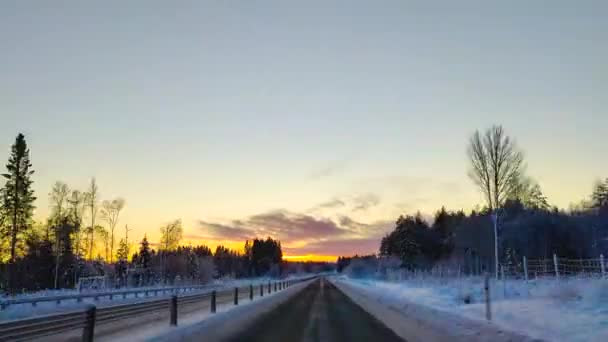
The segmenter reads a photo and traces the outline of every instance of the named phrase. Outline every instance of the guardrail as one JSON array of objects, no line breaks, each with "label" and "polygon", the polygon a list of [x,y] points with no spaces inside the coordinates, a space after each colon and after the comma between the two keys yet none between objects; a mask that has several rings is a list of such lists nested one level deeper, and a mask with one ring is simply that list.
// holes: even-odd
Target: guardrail
[{"label": "guardrail", "polygon": [[169,310],[169,324],[175,327],[178,323],[178,307],[194,303],[199,303],[209,299],[211,313],[215,313],[217,306],[217,296],[234,294],[233,305],[239,305],[239,293],[249,292],[249,299],[253,300],[259,286],[259,297],[272,293],[272,288],[275,292],[285,289],[294,284],[310,280],[317,276],[313,276],[299,279],[275,282],[269,282],[257,285],[251,284],[245,287],[236,287],[220,291],[214,290],[207,293],[180,296],[174,295],[169,298],[153,300],[137,303],[125,304],[99,308],[91,305],[84,311],[80,310],[57,314],[41,316],[33,318],[9,321],[0,323],[0,341],[23,341],[57,334],[82,328],[82,342],[93,342],[95,326],[131,317],[135,315],[153,312],[161,310]]},{"label": "guardrail", "polygon": [[123,299],[130,295],[135,295],[136,299],[141,294],[147,297],[151,294],[155,296],[169,294],[177,294],[202,289],[218,288],[220,286],[214,285],[194,285],[190,286],[173,287],[161,288],[154,288],[130,290],[124,290],[88,293],[78,294],[50,296],[42,297],[16,299],[0,300],[0,310],[3,310],[12,305],[26,304],[30,304],[35,307],[38,303],[47,302],[55,302],[59,304],[63,301],[76,300],[74,301],[81,302],[87,298],[92,298],[95,300],[102,298],[107,297],[111,300],[115,297],[123,296]]}]

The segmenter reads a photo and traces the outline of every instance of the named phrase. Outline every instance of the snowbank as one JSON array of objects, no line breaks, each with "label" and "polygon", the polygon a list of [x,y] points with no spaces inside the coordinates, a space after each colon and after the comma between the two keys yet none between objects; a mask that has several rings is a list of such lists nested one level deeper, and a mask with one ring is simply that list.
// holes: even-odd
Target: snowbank
[{"label": "snowbank", "polygon": [[[527,283],[521,280],[499,281],[492,281],[491,287],[493,328],[551,341],[608,341],[608,281],[595,278],[562,278],[559,282],[554,279],[538,279]],[[445,323],[445,314],[449,315],[450,330],[454,324],[453,317],[460,324],[464,320],[470,323],[463,323],[467,328],[471,324],[480,326],[489,325],[485,320],[485,309],[483,289],[483,279],[477,278],[412,280],[399,283],[341,278],[337,284],[350,287],[351,291],[373,297],[378,302],[393,306],[400,311],[406,311],[411,316],[422,316]],[[466,305],[465,299],[471,303]]]}]

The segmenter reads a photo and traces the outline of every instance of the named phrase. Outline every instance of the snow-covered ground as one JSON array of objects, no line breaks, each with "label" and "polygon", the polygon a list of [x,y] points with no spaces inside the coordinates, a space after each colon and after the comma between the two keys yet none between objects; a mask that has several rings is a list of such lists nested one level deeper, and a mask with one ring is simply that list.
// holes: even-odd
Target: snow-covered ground
[{"label": "snow-covered ground", "polygon": [[[153,290],[167,288],[162,286],[156,287],[125,288],[113,290],[101,290],[100,293],[115,292],[119,292],[127,290],[135,290],[140,291],[151,290],[148,297],[144,297],[144,294],[139,294],[137,298],[134,294],[130,294],[124,299],[122,295],[114,296],[110,301],[109,297],[100,297],[96,300],[93,298],[84,298],[81,302],[77,302],[76,299],[66,300],[62,300],[59,305],[54,301],[40,302],[33,306],[29,303],[21,304],[13,304],[0,311],[0,321],[19,319],[68,311],[72,310],[83,309],[88,305],[93,304],[100,307],[138,302],[168,297],[169,294],[154,296]],[[251,284],[256,285],[279,281],[278,279],[274,279],[263,277],[258,278],[215,280],[202,288],[187,292],[183,295],[188,295],[209,292],[213,290],[225,289],[235,287],[242,287]],[[48,297],[78,295],[79,291],[67,289],[68,290],[48,290],[16,295],[10,299],[43,299]],[[281,279],[281,281],[304,278],[307,275],[298,275]],[[95,294],[95,291],[86,291],[87,295]],[[6,297],[1,297],[0,301],[8,298]]]},{"label": "snow-covered ground", "polygon": [[[552,278],[530,280],[528,283],[522,280],[491,281],[491,302],[493,323],[504,329],[549,341],[608,341],[608,279],[588,278],[563,278],[558,281]],[[444,279],[431,278],[410,280],[397,283],[373,280],[350,279],[342,276],[340,280],[366,291],[370,291],[387,301],[395,303],[410,302],[457,314],[473,320],[485,321],[484,280],[480,277],[475,277]],[[465,299],[470,300],[470,304],[465,304]]]}]

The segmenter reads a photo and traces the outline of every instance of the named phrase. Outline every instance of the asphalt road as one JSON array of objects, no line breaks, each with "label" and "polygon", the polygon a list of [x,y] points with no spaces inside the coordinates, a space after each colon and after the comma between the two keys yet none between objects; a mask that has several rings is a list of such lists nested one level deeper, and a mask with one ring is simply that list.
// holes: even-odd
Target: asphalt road
[{"label": "asphalt road", "polygon": [[279,342],[292,341],[310,342],[315,341],[359,341],[363,342],[378,341],[389,342],[404,341],[380,322],[362,309],[329,282],[322,279],[312,283],[298,294],[271,312],[262,316],[248,329],[243,333],[230,340],[231,342],[242,341],[275,341]]}]

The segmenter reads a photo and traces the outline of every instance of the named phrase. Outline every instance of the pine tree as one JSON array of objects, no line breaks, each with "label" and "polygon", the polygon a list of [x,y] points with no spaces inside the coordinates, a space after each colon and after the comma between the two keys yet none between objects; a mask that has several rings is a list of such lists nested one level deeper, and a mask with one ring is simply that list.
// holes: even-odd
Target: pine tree
[{"label": "pine tree", "polygon": [[151,269],[150,269],[152,257],[152,253],[150,249],[149,243],[145,235],[141,242],[137,260],[134,260],[138,269],[141,274],[143,283],[146,284],[150,281],[151,275]]},{"label": "pine tree", "polygon": [[121,239],[117,253],[117,261],[115,265],[115,273],[119,281],[120,286],[126,285],[126,281],[128,266],[128,251],[129,249],[125,239]]},{"label": "pine tree", "polygon": [[128,261],[128,246],[125,240],[126,239],[121,239],[119,245],[119,247],[117,251],[117,259],[120,261]]},{"label": "pine tree", "polygon": [[146,236],[142,239],[142,240],[140,244],[139,257],[137,261],[137,265],[142,269],[147,269],[150,267],[151,257],[151,253],[149,245],[149,243]]},{"label": "pine tree", "polygon": [[603,182],[598,182],[595,187],[592,197],[593,207],[596,208],[601,208],[605,206],[608,206],[608,178]]},{"label": "pine tree", "polygon": [[30,227],[32,214],[34,207],[34,202],[36,198],[31,187],[33,182],[30,178],[34,171],[30,169],[32,165],[29,156],[29,150],[24,135],[20,133],[16,138],[15,142],[12,146],[7,166],[7,173],[1,175],[6,179],[6,184],[2,191],[1,206],[2,214],[5,218],[6,226],[2,234],[8,238],[10,246],[10,264],[14,263],[15,261],[19,240],[24,232]]}]

